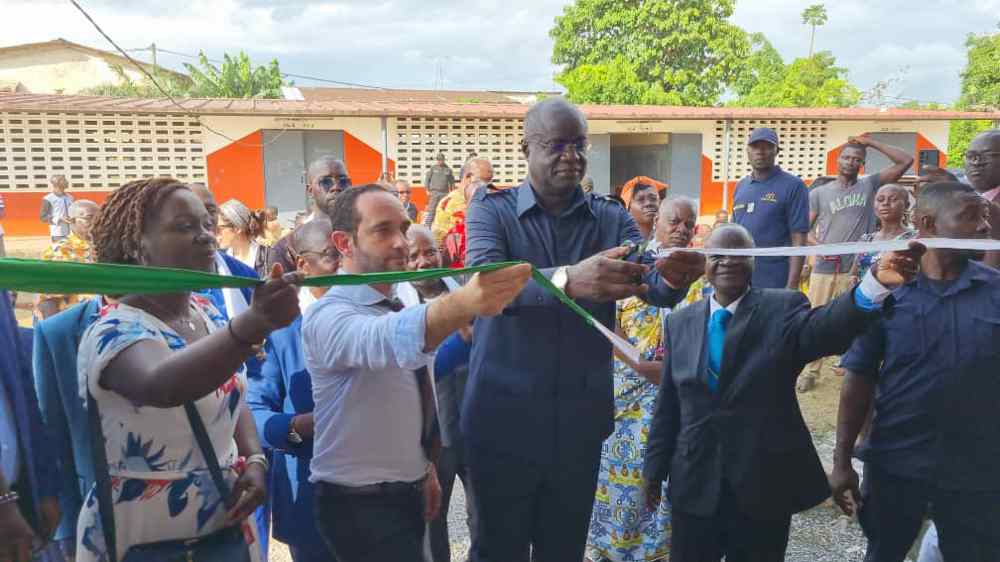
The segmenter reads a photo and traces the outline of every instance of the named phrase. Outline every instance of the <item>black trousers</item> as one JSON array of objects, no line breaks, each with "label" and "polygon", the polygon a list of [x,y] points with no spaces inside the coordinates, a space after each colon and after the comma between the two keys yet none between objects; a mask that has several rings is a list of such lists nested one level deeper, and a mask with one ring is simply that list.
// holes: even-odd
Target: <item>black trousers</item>
[{"label": "black trousers", "polygon": [[452,493],[456,477],[460,478],[464,486],[466,503],[466,518],[471,540],[475,543],[477,536],[477,519],[475,507],[474,494],[468,476],[468,471],[461,450],[453,447],[444,447],[441,452],[437,465],[437,475],[442,491],[442,499],[441,508],[437,517],[429,525],[429,551],[428,560],[435,562],[451,562],[451,549],[448,522],[448,515]]},{"label": "black trousers", "polygon": [[947,562],[989,562],[1000,561],[1000,492],[967,492],[945,491],[923,481],[908,479],[891,474],[871,463],[866,463],[862,490],[862,508],[859,514],[859,521],[869,543],[864,562],[902,562],[915,541],[926,516],[930,515],[937,528],[941,553]]},{"label": "black trousers", "polygon": [[716,514],[706,517],[686,513],[675,509],[672,514],[671,562],[719,562],[724,556],[727,562],[782,562],[785,557],[790,526],[791,516],[764,520],[752,518],[741,510],[729,486],[724,483],[722,496]]},{"label": "black trousers", "polygon": [[478,535],[473,543],[471,560],[478,562],[527,562],[529,558],[535,562],[559,562],[583,560],[596,487],[600,456],[600,442],[592,450],[554,459],[550,466],[542,467],[522,458],[466,446],[466,452],[478,516]]},{"label": "black trousers", "polygon": [[379,486],[384,490],[374,493],[350,493],[342,487],[323,482],[315,484],[315,505],[318,530],[339,562],[363,562],[380,561],[405,562],[424,562],[422,547],[425,527],[423,516],[424,504],[423,485],[421,481],[416,483],[392,483]]}]

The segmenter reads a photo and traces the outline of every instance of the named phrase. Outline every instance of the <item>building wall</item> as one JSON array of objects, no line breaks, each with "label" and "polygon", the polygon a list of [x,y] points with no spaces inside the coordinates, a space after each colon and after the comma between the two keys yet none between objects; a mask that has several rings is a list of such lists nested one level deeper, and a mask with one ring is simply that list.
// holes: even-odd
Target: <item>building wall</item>
[{"label": "building wall", "polygon": [[[15,80],[22,83],[31,93],[66,94],[75,94],[104,83],[117,83],[119,78],[105,59],[70,48],[59,48],[43,47],[36,49],[26,49],[0,55],[0,80]],[[140,80],[143,75],[137,69],[124,67],[125,72],[132,80]]]}]

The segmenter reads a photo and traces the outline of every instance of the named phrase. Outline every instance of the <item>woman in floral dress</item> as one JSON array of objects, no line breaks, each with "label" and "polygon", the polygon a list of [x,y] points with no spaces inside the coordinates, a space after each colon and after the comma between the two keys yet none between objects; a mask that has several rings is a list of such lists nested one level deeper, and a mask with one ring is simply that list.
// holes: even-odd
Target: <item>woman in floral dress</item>
[{"label": "woman in floral dress", "polygon": [[[649,305],[634,297],[619,302],[617,308],[618,332],[640,351],[641,359],[638,364],[617,356],[614,365],[614,387],[615,421],[613,433],[603,444],[598,484],[587,547],[588,559],[595,562],[625,562],[663,560],[669,555],[670,511],[667,501],[663,500],[655,513],[646,508],[641,486],[642,472],[648,433],[661,374],[664,354],[662,334],[663,319],[669,311]],[[684,248],[690,245],[697,216],[694,202],[684,198],[665,200],[660,208],[655,228],[656,242],[659,248]]]},{"label": "woman in floral dress", "polygon": [[[267,468],[244,396],[246,381],[241,366],[268,332],[291,322],[298,315],[296,273],[275,278],[256,289],[251,308],[227,324],[206,298],[188,293],[122,296],[117,303],[105,307],[81,340],[78,363],[82,398],[90,391],[98,406],[112,486],[112,499],[116,531],[117,560],[121,560],[132,545],[203,536],[228,527],[240,526],[252,559],[260,557],[255,528],[246,518],[265,500]],[[94,244],[98,261],[210,271],[215,261],[214,226],[203,204],[185,185],[168,178],[134,181],[111,193],[94,225]],[[94,489],[84,501],[77,527],[77,562],[102,562],[109,559]],[[231,504],[225,505],[208,471],[182,405],[193,402],[202,419],[232,493]]]}]

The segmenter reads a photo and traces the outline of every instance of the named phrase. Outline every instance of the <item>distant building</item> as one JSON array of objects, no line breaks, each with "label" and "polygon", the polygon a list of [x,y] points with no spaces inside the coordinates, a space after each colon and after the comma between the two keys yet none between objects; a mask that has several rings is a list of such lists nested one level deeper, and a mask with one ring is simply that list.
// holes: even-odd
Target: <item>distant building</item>
[{"label": "distant building", "polygon": [[[4,88],[3,84],[9,82],[19,83],[21,89],[14,91],[41,94],[77,94],[87,89],[106,83],[118,83],[121,77],[111,68],[115,65],[120,66],[128,77],[137,82],[142,80],[143,76],[127,59],[118,54],[89,47],[61,39],[51,41],[0,47],[0,93]],[[158,71],[182,77],[181,73],[158,67]],[[148,70],[153,70],[152,64],[141,63]]]},{"label": "distant building", "polygon": [[[281,213],[304,209],[304,168],[314,157],[328,153],[345,160],[355,185],[375,181],[386,171],[414,184],[413,201],[420,209],[427,199],[421,185],[423,174],[438,153],[444,153],[448,162],[458,167],[472,150],[493,162],[497,186],[517,185],[528,173],[520,147],[523,117],[537,96],[528,93],[350,89],[289,87],[285,99],[183,99],[179,108],[168,100],[0,93],[0,191],[8,204],[4,227],[10,235],[46,233],[36,214],[51,174],[66,174],[72,190],[100,202],[110,190],[134,178],[167,175],[186,181],[207,181],[219,200],[237,197],[251,207],[276,206]],[[582,105],[589,122],[588,174],[595,180],[595,192],[607,193],[632,177],[643,174],[670,184],[672,193],[696,198],[707,221],[720,208],[730,206],[736,182],[750,171],[745,154],[745,142],[753,127],[771,127],[778,131],[783,146],[777,163],[810,183],[816,177],[836,173],[836,157],[849,136],[866,134],[909,151],[920,164],[946,165],[950,121],[968,119],[1000,120],[1000,113],[861,108],[757,108]],[[869,174],[887,165],[883,156],[872,152],[865,170]]]}]

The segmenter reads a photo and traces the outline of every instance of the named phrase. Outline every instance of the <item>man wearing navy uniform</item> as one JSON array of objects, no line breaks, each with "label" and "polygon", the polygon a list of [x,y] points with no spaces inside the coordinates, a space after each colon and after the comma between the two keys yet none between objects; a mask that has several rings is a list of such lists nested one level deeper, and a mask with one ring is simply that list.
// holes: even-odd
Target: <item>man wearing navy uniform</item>
[{"label": "man wearing navy uniform", "polygon": [[[752,131],[748,140],[747,155],[753,172],[739,181],[735,191],[732,221],[748,229],[759,247],[805,246],[809,227],[809,200],[807,188],[800,178],[786,172],[776,165],[776,157],[780,150],[778,135],[772,128],[757,128]],[[751,285],[755,288],[781,288],[798,289],[804,257],[757,257]]]}]

